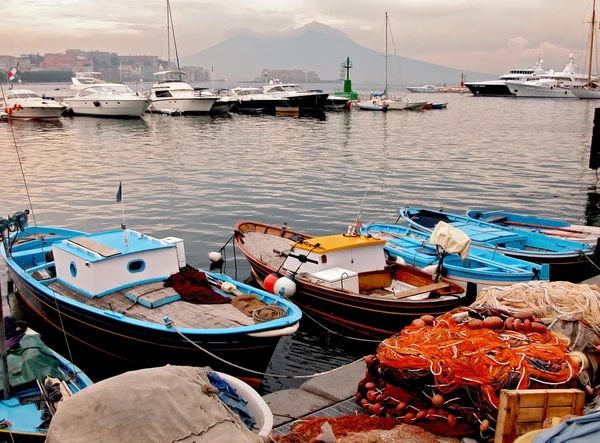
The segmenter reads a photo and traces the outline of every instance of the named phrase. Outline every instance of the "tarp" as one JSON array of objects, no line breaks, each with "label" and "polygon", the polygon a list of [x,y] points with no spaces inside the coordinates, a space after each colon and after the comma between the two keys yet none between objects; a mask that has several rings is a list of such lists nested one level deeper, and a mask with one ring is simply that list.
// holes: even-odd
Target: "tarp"
[{"label": "tarp", "polygon": [[[8,353],[7,359],[10,385],[15,388],[36,380],[42,381],[48,376],[67,381],[69,379],[58,368],[58,361],[54,356],[53,352],[42,342],[41,337],[37,334],[32,335],[26,335],[21,338],[18,344],[12,347]],[[3,378],[0,373],[0,389],[3,385]]]},{"label": "tarp", "polygon": [[447,253],[457,253],[463,260],[468,259],[471,241],[469,237],[462,231],[440,220],[436,226],[430,237],[430,242],[443,248]]},{"label": "tarp", "polygon": [[600,411],[594,410],[583,416],[570,419],[535,436],[532,443],[579,443],[600,442]]},{"label": "tarp", "polygon": [[135,443],[166,442],[207,443],[261,443],[261,439],[246,427],[236,415],[220,401],[217,395],[218,390],[210,384],[204,368],[181,366],[166,366],[129,372],[101,381],[79,392],[61,405],[51,422],[46,443]]}]

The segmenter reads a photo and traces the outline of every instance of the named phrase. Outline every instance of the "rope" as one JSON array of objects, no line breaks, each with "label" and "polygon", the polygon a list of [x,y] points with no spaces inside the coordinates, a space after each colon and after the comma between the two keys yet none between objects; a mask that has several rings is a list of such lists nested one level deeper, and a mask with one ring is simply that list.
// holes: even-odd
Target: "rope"
[{"label": "rope", "polygon": [[69,360],[72,366],[72,370],[73,374],[77,374],[77,373],[73,357],[66,332],[62,318],[61,312],[57,302],[56,292],[51,288],[52,291],[55,304],[58,314],[61,327],[67,348],[67,349],[69,356]]},{"label": "rope", "polygon": [[[16,138],[12,124],[10,121],[10,115],[9,117],[9,124],[14,144],[15,149],[17,156],[20,168],[24,183],[24,185],[29,203],[34,224],[37,228],[37,223],[35,215],[33,208],[32,202],[25,175],[22,163],[17,144]],[[0,91],[4,97],[4,92],[2,84],[0,82]],[[5,103],[6,105],[6,100]]]},{"label": "rope", "polygon": [[584,257],[597,269],[600,270],[600,268],[592,259],[591,260],[587,254],[583,253]]},{"label": "rope", "polygon": [[278,306],[264,306],[264,307],[256,309],[252,312],[252,316],[255,323],[262,323],[277,319],[287,317],[287,310]]},{"label": "rope", "polygon": [[186,341],[196,348],[200,350],[215,359],[234,368],[253,374],[275,378],[296,379],[308,379],[335,372],[357,362],[362,361],[362,358],[342,366],[326,371],[308,375],[285,375],[262,372],[243,367],[228,361],[216,355],[197,344],[182,333],[179,330],[171,319],[167,318],[165,320],[165,325],[169,328],[171,328]]},{"label": "rope", "polygon": [[381,340],[370,339],[366,339],[350,336],[345,335],[330,329],[325,326],[309,315],[307,314],[305,310],[302,313],[303,316],[305,316],[324,329],[329,333],[335,335],[351,340],[360,341],[360,342],[377,343],[381,343]]}]

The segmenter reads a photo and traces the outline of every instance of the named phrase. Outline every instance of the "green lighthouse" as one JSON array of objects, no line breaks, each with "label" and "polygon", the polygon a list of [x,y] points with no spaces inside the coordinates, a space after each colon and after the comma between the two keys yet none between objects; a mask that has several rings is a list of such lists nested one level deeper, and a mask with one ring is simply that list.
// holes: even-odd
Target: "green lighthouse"
[{"label": "green lighthouse", "polygon": [[347,57],[346,61],[341,64],[342,72],[345,70],[344,91],[339,91],[334,93],[335,96],[345,97],[351,100],[358,100],[358,94],[352,91],[352,85],[349,74],[350,70],[353,66],[351,61],[349,57]]}]

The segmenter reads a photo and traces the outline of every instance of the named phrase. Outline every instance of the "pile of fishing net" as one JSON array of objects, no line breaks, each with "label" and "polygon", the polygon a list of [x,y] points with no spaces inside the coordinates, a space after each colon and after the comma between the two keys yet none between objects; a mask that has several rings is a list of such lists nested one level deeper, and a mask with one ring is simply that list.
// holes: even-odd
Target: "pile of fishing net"
[{"label": "pile of fishing net", "polygon": [[491,287],[481,291],[472,306],[477,307],[488,307],[506,310],[512,314],[526,310],[530,312],[548,327],[552,331],[559,332],[571,339],[570,348],[577,351],[583,351],[587,348],[600,345],[600,287],[595,285],[577,284],[566,282],[552,282],[532,281],[517,284],[506,287]]},{"label": "pile of fishing net", "polygon": [[435,434],[459,437],[479,435],[485,439],[494,436],[500,390],[538,388],[544,389],[577,387],[580,360],[570,358],[568,346],[551,332],[529,312],[511,313],[498,309],[466,307],[456,309],[439,317],[423,316],[404,328],[401,333],[384,340],[379,346],[375,355],[365,357],[367,368],[366,377],[359,382],[356,400],[370,414],[395,418],[406,424],[415,424]]},{"label": "pile of fishing net", "polygon": [[423,443],[458,443],[457,440],[437,436],[415,426],[401,424],[396,419],[388,417],[376,417],[365,415],[352,415],[333,418],[308,418],[295,425],[290,433],[282,437],[274,439],[279,443],[314,443],[318,442],[335,443],[385,443],[400,442]]}]

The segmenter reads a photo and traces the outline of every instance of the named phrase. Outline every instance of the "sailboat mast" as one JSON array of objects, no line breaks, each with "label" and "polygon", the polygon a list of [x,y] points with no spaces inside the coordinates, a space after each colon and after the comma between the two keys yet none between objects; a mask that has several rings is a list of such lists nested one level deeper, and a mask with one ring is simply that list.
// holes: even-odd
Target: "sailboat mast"
[{"label": "sailboat mast", "polygon": [[593,0],[592,20],[591,21],[591,29],[590,52],[589,56],[588,77],[588,85],[592,86],[591,85],[591,79],[592,63],[593,51],[594,41],[595,19],[595,6],[596,0]]},{"label": "sailboat mast", "polygon": [[167,70],[171,70],[170,65],[171,61],[170,54],[170,13],[169,15],[170,9],[170,4],[169,0],[167,0],[166,3],[166,8],[167,30],[167,59],[168,63]]},{"label": "sailboat mast", "polygon": [[388,79],[388,14],[386,10],[385,15],[385,86],[384,90],[387,95]]},{"label": "sailboat mast", "polygon": [[168,15],[168,19],[170,23],[172,32],[173,34],[173,38],[175,53],[177,68],[177,70],[181,70],[180,65],[178,54],[178,50],[176,40],[173,21],[171,8],[170,7],[170,2],[171,1],[167,0]]}]

